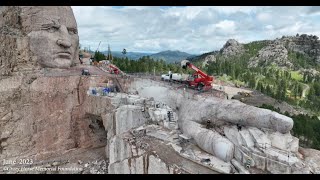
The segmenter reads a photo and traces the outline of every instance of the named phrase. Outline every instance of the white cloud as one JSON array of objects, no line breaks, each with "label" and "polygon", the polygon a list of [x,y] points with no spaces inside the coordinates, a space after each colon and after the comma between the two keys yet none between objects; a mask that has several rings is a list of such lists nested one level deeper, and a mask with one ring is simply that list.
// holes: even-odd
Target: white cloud
[{"label": "white cloud", "polygon": [[222,33],[231,34],[235,33],[235,29],[236,29],[234,21],[226,20],[222,20],[224,21],[220,21],[217,25],[216,23],[216,28]]},{"label": "white cloud", "polygon": [[235,34],[236,30],[236,26],[234,21],[226,20],[222,20],[215,24],[210,24],[205,27],[202,27],[200,31],[198,31],[199,35],[201,33],[206,36],[227,36]]},{"label": "white cloud", "polygon": [[219,12],[222,13],[227,14],[231,14],[235,13],[240,12],[248,14],[255,12],[257,9],[257,7],[251,6],[246,6],[248,7],[244,6],[216,6],[211,8],[214,9]]},{"label": "white cloud", "polygon": [[258,40],[275,38],[284,35],[294,35],[297,33],[309,33],[319,35],[320,21],[317,8],[301,7],[227,7],[218,6],[216,7],[203,7],[199,6],[185,7],[142,7],[138,6],[122,7],[88,7],[78,6],[72,7],[77,21],[79,32],[80,42],[83,47],[90,47],[95,50],[101,40],[100,50],[106,50],[109,43],[113,50],[121,50],[125,47],[128,51],[153,52],[157,52],[165,50],[178,50],[193,53],[208,52],[214,50],[219,50],[227,40],[233,38],[243,43]]},{"label": "white cloud", "polygon": [[271,30],[273,30],[273,25],[268,25],[267,24],[266,29]]},{"label": "white cloud", "polygon": [[257,19],[260,21],[265,22],[270,22],[268,21],[272,20],[272,15],[268,13],[260,13],[257,15]]}]

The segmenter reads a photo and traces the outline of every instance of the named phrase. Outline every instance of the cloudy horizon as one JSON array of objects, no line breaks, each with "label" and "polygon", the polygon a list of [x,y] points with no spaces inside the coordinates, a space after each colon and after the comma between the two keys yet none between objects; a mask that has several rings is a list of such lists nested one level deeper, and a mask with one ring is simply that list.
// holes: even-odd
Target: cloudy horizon
[{"label": "cloudy horizon", "polygon": [[253,6],[226,7],[218,6],[208,6],[202,7],[198,6],[184,7],[164,7],[144,6],[114,7],[108,6],[104,7],[100,6],[72,6],[77,22],[81,46],[92,50],[96,50],[101,40],[99,51],[106,51],[109,43],[112,51],[122,51],[123,47],[129,52],[141,52],[154,53],[167,50],[177,50],[193,54],[200,54],[220,49],[228,39],[234,39],[241,43],[245,43],[260,40],[281,38],[283,36],[293,36],[297,34],[310,34],[320,36],[320,7],[308,6],[301,6],[297,7],[287,6],[279,6],[271,7],[261,6],[257,7]]}]

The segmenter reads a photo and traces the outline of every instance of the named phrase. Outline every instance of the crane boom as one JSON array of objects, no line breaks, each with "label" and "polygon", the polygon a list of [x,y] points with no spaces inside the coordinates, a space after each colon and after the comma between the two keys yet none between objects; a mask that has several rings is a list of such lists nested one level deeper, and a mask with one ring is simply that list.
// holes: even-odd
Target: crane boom
[{"label": "crane boom", "polygon": [[213,77],[208,75],[192,64],[191,63],[187,63],[187,64],[191,69],[195,70],[198,74],[204,78],[208,79],[209,81],[213,81]]},{"label": "crane boom", "polygon": [[100,41],[96,51],[98,51],[98,50],[100,46],[101,41]]},{"label": "crane boom", "polygon": [[188,67],[194,70],[202,77],[208,80],[209,81],[213,81],[213,77],[208,75],[204,72],[202,71],[194,65],[187,60],[183,60],[182,62],[181,60],[181,64],[184,69],[187,67]]},{"label": "crane boom", "polygon": [[213,76],[210,76],[198,68],[189,61],[188,60],[184,60],[180,62],[182,63],[181,64],[182,68],[186,69],[188,67],[197,72],[193,74],[194,79],[193,80],[189,80],[187,81],[189,86],[192,86],[199,89],[200,90],[204,89],[207,90],[212,88],[211,82],[212,84],[213,80]]}]

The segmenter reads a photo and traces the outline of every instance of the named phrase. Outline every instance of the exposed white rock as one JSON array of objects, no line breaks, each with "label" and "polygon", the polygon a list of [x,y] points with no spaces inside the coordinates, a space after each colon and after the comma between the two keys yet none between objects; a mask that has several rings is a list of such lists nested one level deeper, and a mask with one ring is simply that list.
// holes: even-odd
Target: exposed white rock
[{"label": "exposed white rock", "polygon": [[109,165],[108,170],[109,174],[146,174],[144,173],[151,174],[168,174],[173,173],[173,169],[159,158],[152,155],[148,156],[147,155],[143,155],[143,156],[134,157],[134,158],[125,159],[122,161],[113,163]]},{"label": "exposed white rock", "polygon": [[148,110],[150,117],[152,121],[156,121],[157,122],[162,121],[168,118],[167,115],[167,111],[168,113],[167,109],[157,108],[149,108]]},{"label": "exposed white rock", "polygon": [[288,165],[275,160],[270,159],[266,159],[267,163],[266,169],[270,172],[274,174],[289,174],[291,173],[290,166],[288,166]]},{"label": "exposed white rock", "polygon": [[241,140],[241,145],[249,148],[253,147],[255,143],[254,142],[251,135],[250,134],[250,133],[247,128],[244,128],[240,131],[239,132]]},{"label": "exposed white rock", "polygon": [[195,121],[200,123],[203,122],[203,119],[215,119],[232,123],[246,126],[250,126],[260,128],[267,128],[284,133],[285,133],[291,130],[293,126],[293,120],[288,117],[272,111],[271,110],[263,109],[247,105],[235,100],[226,100],[215,98],[206,98],[208,99],[203,99],[202,103],[198,103],[198,101],[194,100],[184,100],[180,105],[179,119]]},{"label": "exposed white rock", "polygon": [[199,124],[195,122],[191,121],[183,121],[182,124],[182,130],[189,136],[193,138],[196,142],[198,146],[207,152],[212,154],[221,159],[225,161],[229,161],[232,159],[234,150],[234,145],[229,140],[222,136],[220,134],[213,130],[209,130],[204,128]]},{"label": "exposed white rock", "polygon": [[262,131],[254,127],[249,127],[248,130],[254,142],[255,147],[257,147],[261,149],[263,148],[267,148],[271,147],[271,142],[268,138],[266,134]]},{"label": "exposed white rock", "polygon": [[284,66],[291,67],[294,65],[288,60],[288,51],[283,44],[279,41],[276,41],[272,43],[263,48],[259,51],[257,56],[255,57],[250,58],[249,63],[249,67],[256,67],[260,64],[265,65],[269,65],[272,63],[274,63],[280,66]]},{"label": "exposed white rock", "polygon": [[283,150],[287,150],[293,152],[298,152],[299,144],[299,139],[295,137],[294,137],[289,133],[284,134],[277,132],[270,132],[269,131],[268,136],[271,141],[272,146]]},{"label": "exposed white rock", "polygon": [[218,172],[227,174],[232,173],[232,168],[230,163],[225,162],[218,158],[197,148],[194,146],[190,146],[190,147],[186,149],[185,148],[183,153],[180,153],[182,156],[197,162]]},{"label": "exposed white rock", "polygon": [[304,156],[305,163],[311,168],[311,172],[315,174],[320,174],[320,152],[318,150],[303,148],[299,148],[299,150]]},{"label": "exposed white rock", "polygon": [[211,62],[215,62],[216,60],[215,56],[213,55],[210,55],[206,56],[203,63],[202,62],[202,67],[204,67],[210,63]]},{"label": "exposed white rock", "polygon": [[[172,108],[179,107],[179,113],[178,115],[180,120],[189,120],[199,122],[203,122],[203,119],[216,119],[236,124],[247,126],[251,126],[259,128],[268,128],[283,133],[287,133],[292,129],[293,125],[293,120],[288,117],[272,111],[270,110],[250,106],[235,100],[225,100],[217,98],[212,97],[204,99],[195,100],[184,98],[182,94],[177,93],[177,91],[164,87],[160,87],[154,84],[150,80],[149,84],[145,81],[143,82],[144,86],[142,90],[141,88],[136,89],[142,97],[153,97],[157,101],[161,101],[167,104]],[[133,87],[138,87],[142,86],[138,79]],[[200,104],[199,101],[203,101]]]},{"label": "exposed white rock", "polygon": [[128,159],[125,159],[125,160],[118,162],[110,164],[109,163],[108,169],[108,173],[111,174],[131,174],[130,168],[129,166]]},{"label": "exposed white rock", "polygon": [[250,174],[250,172],[246,169],[245,168],[245,167],[240,164],[237,160],[233,159],[232,158],[231,162],[239,173],[242,174]]},{"label": "exposed white rock", "polygon": [[124,141],[121,137],[115,136],[109,141],[109,160],[110,164],[115,163],[113,162],[124,161],[122,160],[127,159],[131,157],[132,157],[132,150],[130,144]]},{"label": "exposed white rock", "polygon": [[[232,170],[230,161],[240,173],[250,173],[245,167],[250,161],[250,166],[273,173],[291,173],[308,172],[308,167],[303,164],[296,156],[298,144],[297,138],[291,136],[289,132],[293,124],[292,119],[269,110],[252,107],[236,101],[226,101],[214,98],[201,99],[201,104],[199,100],[185,98],[184,96],[169,88],[162,87],[158,87],[151,82],[145,81],[139,83],[139,79],[136,83],[138,89],[138,93],[145,99],[154,98],[153,103],[140,101],[135,102],[142,102],[134,105],[124,106],[120,105],[113,115],[113,117],[106,118],[105,123],[109,128],[111,127],[115,128],[117,133],[112,134],[117,136],[139,126],[135,131],[140,130],[146,132],[146,136],[155,138],[164,142],[169,141],[174,150],[183,157],[197,163],[223,173],[230,173]],[[122,173],[126,172],[133,173],[141,172],[146,173],[173,173],[172,167],[160,158],[155,156],[144,156],[144,151],[137,151],[138,147],[131,145],[119,136],[109,143],[110,160],[109,171],[116,173]],[[172,109],[180,109],[175,116],[178,120],[180,129],[184,135],[191,138],[184,140],[194,142],[202,150],[186,149],[172,142],[176,142],[173,137],[179,137],[178,134],[170,133],[171,129],[162,127],[168,127],[167,112]],[[151,125],[146,127],[140,126],[148,121],[138,123],[130,117],[143,117],[154,122],[158,122],[160,126]],[[205,121],[210,120],[214,125],[221,126],[217,130],[222,129],[222,132],[205,128]],[[117,121],[117,118],[124,118],[125,114],[129,116],[129,120],[124,123]],[[108,121],[114,118],[115,126]],[[120,125],[126,127],[120,130],[116,127]],[[146,169],[145,163],[149,162],[149,168]],[[124,166],[124,170],[117,170],[115,169]],[[236,124],[241,125],[241,129],[237,128]],[[147,106],[146,111],[141,108]],[[134,99],[140,99],[136,95]],[[118,149],[112,152],[110,149]],[[204,155],[205,151],[210,154]],[[217,123],[224,121],[228,123]],[[143,161],[136,159],[138,158],[143,159]],[[115,153],[121,153],[116,156]]]},{"label": "exposed white rock", "polygon": [[108,136],[110,137],[116,134],[120,134],[129,130],[133,128],[138,127],[146,123],[147,121],[146,117],[144,116],[142,111],[141,106],[131,105],[123,105],[118,108],[114,113],[109,113],[104,115],[103,119],[103,123],[105,127],[108,132]]},{"label": "exposed white rock", "polygon": [[152,155],[150,156],[149,157],[149,163],[148,174],[169,174],[170,172],[168,165],[167,165],[160,159]]}]

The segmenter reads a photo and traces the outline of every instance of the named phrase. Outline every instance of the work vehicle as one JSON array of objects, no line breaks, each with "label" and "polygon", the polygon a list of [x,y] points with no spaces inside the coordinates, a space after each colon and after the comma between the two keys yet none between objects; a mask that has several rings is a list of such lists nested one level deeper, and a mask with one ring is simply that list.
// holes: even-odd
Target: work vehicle
[{"label": "work vehicle", "polygon": [[[177,73],[173,73],[172,76],[172,81],[182,82],[183,81],[182,76],[182,74]],[[161,75],[161,80],[165,81],[169,81],[170,79],[170,75],[168,74],[165,74]]]},{"label": "work vehicle", "polygon": [[82,69],[82,75],[86,75],[89,76],[90,74],[89,70],[87,69]]},{"label": "work vehicle", "polygon": [[181,63],[182,68],[187,69],[185,68],[190,68],[194,70],[196,72],[191,75],[190,75],[186,81],[187,85],[190,87],[192,87],[200,91],[205,91],[211,89],[212,89],[212,84],[214,79],[213,76],[210,76],[205,73],[198,68],[189,61],[187,60],[182,60]]}]

